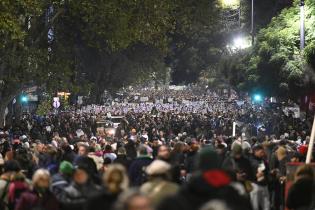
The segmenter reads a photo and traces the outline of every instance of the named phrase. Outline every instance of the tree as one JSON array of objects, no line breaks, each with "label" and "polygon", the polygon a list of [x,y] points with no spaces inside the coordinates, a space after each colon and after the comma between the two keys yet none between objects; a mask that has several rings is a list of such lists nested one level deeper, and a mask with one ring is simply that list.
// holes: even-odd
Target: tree
[{"label": "tree", "polygon": [[301,54],[299,47],[299,1],[295,1],[292,7],[283,10],[277,17],[273,18],[270,24],[259,32],[257,39],[257,43],[251,55],[247,61],[248,67],[245,71],[247,74],[247,78],[255,78],[254,85],[263,91],[268,95],[285,96],[290,93],[291,96],[297,96],[309,86],[310,81],[306,82],[309,77],[310,72],[306,65],[312,65],[314,46],[313,44],[315,39],[314,29],[315,21],[312,15],[315,11],[315,5],[313,1],[304,1],[307,4],[305,17],[306,23],[306,45],[305,54]]}]

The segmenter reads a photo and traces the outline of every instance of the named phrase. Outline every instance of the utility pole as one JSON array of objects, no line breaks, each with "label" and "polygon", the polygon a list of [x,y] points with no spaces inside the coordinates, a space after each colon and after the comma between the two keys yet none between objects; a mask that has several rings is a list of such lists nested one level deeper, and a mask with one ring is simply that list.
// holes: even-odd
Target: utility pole
[{"label": "utility pole", "polygon": [[251,0],[251,31],[252,43],[252,47],[254,44],[254,40],[255,42],[254,38],[254,34],[255,36],[254,31],[254,0]]}]

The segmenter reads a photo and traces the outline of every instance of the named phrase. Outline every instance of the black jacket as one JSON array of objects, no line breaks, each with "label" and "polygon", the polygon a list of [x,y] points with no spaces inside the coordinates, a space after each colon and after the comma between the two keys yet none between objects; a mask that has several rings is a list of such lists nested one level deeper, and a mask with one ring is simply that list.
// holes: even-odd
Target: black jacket
[{"label": "black jacket", "polygon": [[302,178],[294,183],[289,190],[286,204],[289,209],[296,210],[303,209],[307,210],[311,210],[310,205],[312,204],[312,200],[314,183],[312,179],[304,178]]},{"label": "black jacket", "polygon": [[251,206],[249,201],[245,198],[239,195],[235,189],[229,185],[221,187],[214,187],[207,183],[201,175],[196,176],[191,178],[187,185],[182,187],[182,189],[175,196],[167,198],[158,205],[157,210],[172,210],[176,209],[185,210],[196,210],[201,208],[205,204],[210,201],[214,199],[218,199],[223,201],[227,203],[231,210],[251,210]]},{"label": "black jacket", "polygon": [[152,160],[152,158],[145,156],[141,157],[139,157],[133,161],[129,168],[128,174],[130,179],[131,186],[139,186],[145,182],[146,180],[146,175],[145,170],[148,165],[151,164]]},{"label": "black jacket", "polygon": [[73,182],[69,185],[69,186],[65,188],[63,193],[60,199],[62,205],[62,209],[65,210],[84,210],[87,204],[88,200],[99,195],[102,191],[101,187],[90,182],[84,185],[79,185]]}]

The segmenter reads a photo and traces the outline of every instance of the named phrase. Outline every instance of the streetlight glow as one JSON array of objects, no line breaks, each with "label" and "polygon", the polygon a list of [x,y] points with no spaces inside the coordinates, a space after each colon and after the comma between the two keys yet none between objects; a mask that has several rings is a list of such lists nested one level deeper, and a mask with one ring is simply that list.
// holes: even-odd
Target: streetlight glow
[{"label": "streetlight glow", "polygon": [[222,7],[226,8],[227,7],[234,7],[239,5],[240,4],[240,0],[221,0],[221,3]]},{"label": "streetlight glow", "polygon": [[28,102],[28,97],[26,96],[22,96],[21,98],[21,102],[25,103]]},{"label": "streetlight glow", "polygon": [[233,41],[234,46],[238,49],[244,49],[245,47],[245,42],[244,38],[240,37],[236,37]]}]

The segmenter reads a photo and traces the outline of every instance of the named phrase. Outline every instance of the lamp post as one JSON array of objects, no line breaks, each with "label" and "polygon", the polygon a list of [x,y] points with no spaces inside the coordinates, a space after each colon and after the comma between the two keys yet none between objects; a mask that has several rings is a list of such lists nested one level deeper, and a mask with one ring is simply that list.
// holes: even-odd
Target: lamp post
[{"label": "lamp post", "polygon": [[305,45],[305,28],[304,11],[304,7],[305,3],[304,0],[300,0],[300,47],[301,51],[304,49]]},{"label": "lamp post", "polygon": [[252,43],[252,47],[254,44],[254,0],[251,0],[251,33]]}]

